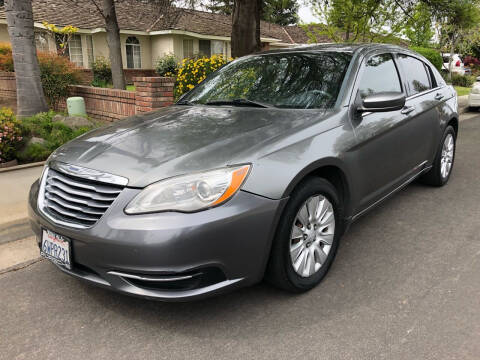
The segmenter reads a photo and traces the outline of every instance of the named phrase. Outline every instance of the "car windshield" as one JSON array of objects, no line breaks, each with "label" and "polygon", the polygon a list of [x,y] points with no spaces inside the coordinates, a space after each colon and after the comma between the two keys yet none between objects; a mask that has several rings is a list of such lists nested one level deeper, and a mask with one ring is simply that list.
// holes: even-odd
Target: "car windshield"
[{"label": "car windshield", "polygon": [[330,108],[334,106],[346,71],[351,59],[351,54],[339,52],[324,52],[306,53],[291,53],[254,55],[236,60],[215,72],[184,96],[179,103],[190,105],[198,104],[270,107],[305,109],[322,108]]}]

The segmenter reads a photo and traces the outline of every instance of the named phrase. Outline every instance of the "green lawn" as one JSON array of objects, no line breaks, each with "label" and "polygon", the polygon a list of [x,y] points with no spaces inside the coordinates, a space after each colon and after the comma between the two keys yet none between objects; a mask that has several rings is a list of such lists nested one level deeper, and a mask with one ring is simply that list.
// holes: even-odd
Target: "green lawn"
[{"label": "green lawn", "polygon": [[468,95],[470,92],[471,88],[469,87],[454,86],[455,89],[458,95],[459,96]]},{"label": "green lawn", "polygon": [[135,91],[135,86],[133,85],[127,85],[126,88],[126,90],[131,91]]}]

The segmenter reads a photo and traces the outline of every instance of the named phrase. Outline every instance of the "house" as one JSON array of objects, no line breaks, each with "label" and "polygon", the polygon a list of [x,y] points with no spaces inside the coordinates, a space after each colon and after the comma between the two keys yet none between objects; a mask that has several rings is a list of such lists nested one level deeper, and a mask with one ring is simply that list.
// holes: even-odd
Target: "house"
[{"label": "house", "polygon": [[[199,11],[175,8],[167,15],[155,8],[151,3],[140,0],[124,0],[115,5],[120,31],[124,69],[151,69],[155,67],[156,60],[166,54],[174,54],[178,60],[199,54],[209,56],[215,54],[221,54],[228,57],[231,55],[230,39],[232,21],[230,16]],[[41,51],[56,51],[56,44],[53,36],[45,31],[41,22],[45,21],[59,26],[73,25],[80,30],[69,41],[68,54],[71,61],[84,68],[90,68],[94,59],[100,56],[108,57],[108,48],[104,21],[90,1],[79,1],[77,6],[73,0],[32,0],[36,41],[37,49]],[[308,42],[308,38],[303,30],[297,26],[282,26],[261,21],[261,40],[264,50],[292,46]],[[4,7],[0,7],[0,42],[9,42]]]}]

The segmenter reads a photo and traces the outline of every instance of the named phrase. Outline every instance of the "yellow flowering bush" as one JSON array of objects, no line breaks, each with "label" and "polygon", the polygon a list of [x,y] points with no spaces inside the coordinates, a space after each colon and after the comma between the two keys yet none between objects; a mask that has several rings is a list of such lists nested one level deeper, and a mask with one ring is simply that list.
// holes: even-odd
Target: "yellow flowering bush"
[{"label": "yellow flowering bush", "polygon": [[221,55],[213,55],[210,57],[202,57],[194,59],[183,59],[177,74],[177,80],[175,90],[175,96],[178,97],[190,90],[200,83],[211,73],[227,63],[233,60],[233,58],[226,58]]}]

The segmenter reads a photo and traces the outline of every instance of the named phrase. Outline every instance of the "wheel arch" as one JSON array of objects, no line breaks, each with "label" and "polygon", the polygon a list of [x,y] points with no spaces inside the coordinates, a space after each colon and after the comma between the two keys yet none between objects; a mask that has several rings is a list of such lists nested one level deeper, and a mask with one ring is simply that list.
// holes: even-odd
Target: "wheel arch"
[{"label": "wheel arch", "polygon": [[451,125],[454,129],[455,131],[455,135],[457,138],[458,134],[459,124],[459,121],[455,116],[448,121],[447,126]]},{"label": "wheel arch", "polygon": [[301,170],[293,179],[287,187],[283,195],[285,197],[289,196],[291,193],[299,183],[310,177],[320,177],[325,179],[331,183],[336,189],[344,206],[346,216],[348,217],[351,213],[351,191],[350,184],[347,173],[342,163],[336,159],[332,158],[330,159],[323,159],[310,164]]}]

